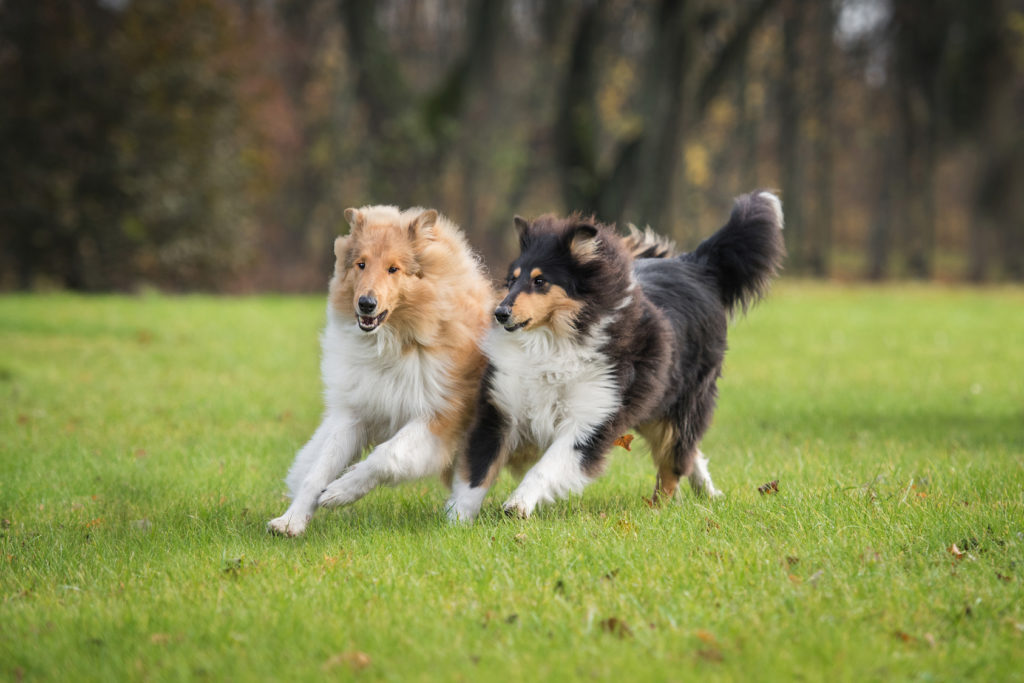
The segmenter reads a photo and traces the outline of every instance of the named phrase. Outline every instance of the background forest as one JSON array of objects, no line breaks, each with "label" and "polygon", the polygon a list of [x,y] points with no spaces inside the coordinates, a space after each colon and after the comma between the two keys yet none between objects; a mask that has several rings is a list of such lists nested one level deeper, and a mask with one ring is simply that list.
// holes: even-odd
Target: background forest
[{"label": "background forest", "polygon": [[332,237],[344,231],[343,208],[370,203],[435,206],[459,223],[498,274],[512,246],[511,215],[582,210],[609,222],[648,224],[689,248],[725,220],[731,196],[761,186],[780,188],[786,208],[789,274],[837,278],[901,279],[1024,280],[1024,9],[1021,0],[650,1],[628,0],[443,0],[363,2],[339,0],[0,0],[0,289],[279,291],[321,291],[330,271]]}]

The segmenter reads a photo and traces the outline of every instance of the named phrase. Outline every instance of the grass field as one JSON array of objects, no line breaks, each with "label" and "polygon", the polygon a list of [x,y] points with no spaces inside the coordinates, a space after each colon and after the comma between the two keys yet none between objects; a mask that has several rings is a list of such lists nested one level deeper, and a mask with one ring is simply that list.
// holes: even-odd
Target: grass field
[{"label": "grass field", "polygon": [[[662,510],[646,506],[655,473],[641,447],[615,453],[608,474],[579,497],[542,510],[529,521],[507,520],[498,509],[514,482],[503,477],[472,528],[449,528],[443,520],[444,488],[434,480],[376,492],[351,508],[319,513],[302,539],[269,537],[264,523],[284,509],[282,476],[320,417],[317,332],[323,320],[322,298],[80,297],[61,295],[0,298],[0,680],[306,680],[326,677],[404,680],[618,679],[623,680],[1024,680],[1024,290],[783,284],[759,307],[733,325],[718,414],[703,447],[725,499],[709,504],[685,493]],[[761,496],[757,486],[778,479],[778,493]]]}]

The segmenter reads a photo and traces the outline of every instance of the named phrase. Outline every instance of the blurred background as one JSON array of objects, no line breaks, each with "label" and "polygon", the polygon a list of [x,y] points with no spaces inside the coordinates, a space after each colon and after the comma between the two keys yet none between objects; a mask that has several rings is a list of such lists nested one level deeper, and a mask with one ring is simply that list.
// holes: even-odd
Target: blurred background
[{"label": "blurred background", "polygon": [[332,238],[346,231],[343,209],[370,203],[434,206],[460,224],[498,277],[514,247],[511,216],[582,210],[606,222],[648,224],[689,248],[724,222],[733,196],[757,187],[778,188],[787,211],[788,275],[840,279],[935,279],[957,281],[1021,281],[1024,273],[1024,6],[1022,0],[736,0],[725,2],[686,0],[383,0],[0,0],[0,289],[272,291],[323,291],[333,263]]}]

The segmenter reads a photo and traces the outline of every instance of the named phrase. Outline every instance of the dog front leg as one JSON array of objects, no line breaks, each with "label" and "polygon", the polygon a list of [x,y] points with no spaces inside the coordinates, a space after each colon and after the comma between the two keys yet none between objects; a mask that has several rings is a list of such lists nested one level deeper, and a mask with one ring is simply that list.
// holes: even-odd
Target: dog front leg
[{"label": "dog front leg", "polygon": [[573,493],[580,493],[593,479],[583,468],[584,456],[575,446],[575,437],[571,435],[557,438],[551,445],[537,463],[528,471],[519,485],[503,506],[506,514],[526,518],[530,516],[538,504],[552,502]]},{"label": "dog front leg", "polygon": [[326,487],[319,497],[319,505],[326,507],[336,507],[350,504],[361,498],[381,484],[395,484],[440,473],[447,463],[447,450],[442,439],[432,431],[428,422],[424,420],[414,420],[403,427],[390,439],[380,444],[362,461],[354,465],[339,478]]},{"label": "dog front leg", "polygon": [[508,421],[489,399],[485,397],[479,403],[476,421],[470,433],[466,450],[459,457],[455,469],[451,495],[445,506],[447,517],[451,523],[472,523],[478,514],[484,498],[496,478],[507,456],[509,435]]},{"label": "dog front leg", "polygon": [[268,523],[268,530],[287,536],[297,536],[302,534],[316,508],[318,496],[328,483],[337,477],[365,445],[365,439],[355,419],[347,414],[337,415],[328,415],[303,449],[298,453],[286,479],[292,501],[286,512]]}]

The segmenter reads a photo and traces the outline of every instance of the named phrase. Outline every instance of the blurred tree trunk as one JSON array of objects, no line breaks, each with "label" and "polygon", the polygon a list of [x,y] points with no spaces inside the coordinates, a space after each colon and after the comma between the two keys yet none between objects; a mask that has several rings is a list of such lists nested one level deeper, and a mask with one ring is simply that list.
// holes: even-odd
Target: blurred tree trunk
[{"label": "blurred tree trunk", "polygon": [[737,71],[737,107],[740,116],[739,133],[741,148],[741,160],[740,181],[743,191],[751,191],[760,185],[758,170],[759,121],[761,116],[761,111],[755,111],[750,100],[750,94],[751,84],[749,74],[748,55],[741,62]]},{"label": "blurred tree trunk", "polygon": [[355,92],[364,109],[368,138],[366,148],[370,196],[374,202],[383,202],[432,204],[438,195],[442,167],[452,152],[451,142],[472,90],[491,77],[505,3],[476,0],[467,3],[465,25],[466,45],[437,84],[422,95],[408,85],[396,57],[379,25],[375,3],[352,0],[341,0],[340,11],[345,26],[347,54],[355,72]]},{"label": "blurred tree trunk", "polygon": [[777,0],[757,0],[747,3],[706,67],[698,70],[693,50],[714,23],[713,15],[703,16],[686,0],[662,0],[651,10],[649,47],[643,59],[637,113],[643,123],[639,133],[616,141],[612,162],[602,169],[598,163],[598,123],[594,106],[597,84],[597,59],[605,29],[603,16],[608,4],[606,0],[596,0],[581,12],[572,41],[571,56],[562,87],[556,131],[556,155],[562,180],[566,209],[596,213],[603,221],[620,222],[629,208],[633,222],[663,226],[683,145],[689,130],[703,118],[708,106],[740,65],[753,34]]},{"label": "blurred tree trunk", "polygon": [[808,249],[808,239],[804,229],[804,198],[806,191],[803,180],[803,170],[801,118],[803,107],[799,84],[801,67],[799,46],[803,30],[804,7],[795,0],[787,0],[782,6],[782,72],[778,87],[779,116],[778,154],[780,162],[781,189],[786,208],[786,223],[788,259],[787,267],[792,271],[802,272],[805,261],[804,256]]},{"label": "blurred tree trunk", "polygon": [[834,110],[835,50],[833,36],[835,25],[835,11],[831,2],[816,3],[817,21],[815,29],[814,94],[814,131],[811,137],[812,148],[814,212],[806,227],[808,233],[812,233],[807,254],[807,265],[811,273],[818,278],[829,276],[833,225],[833,190]]}]

